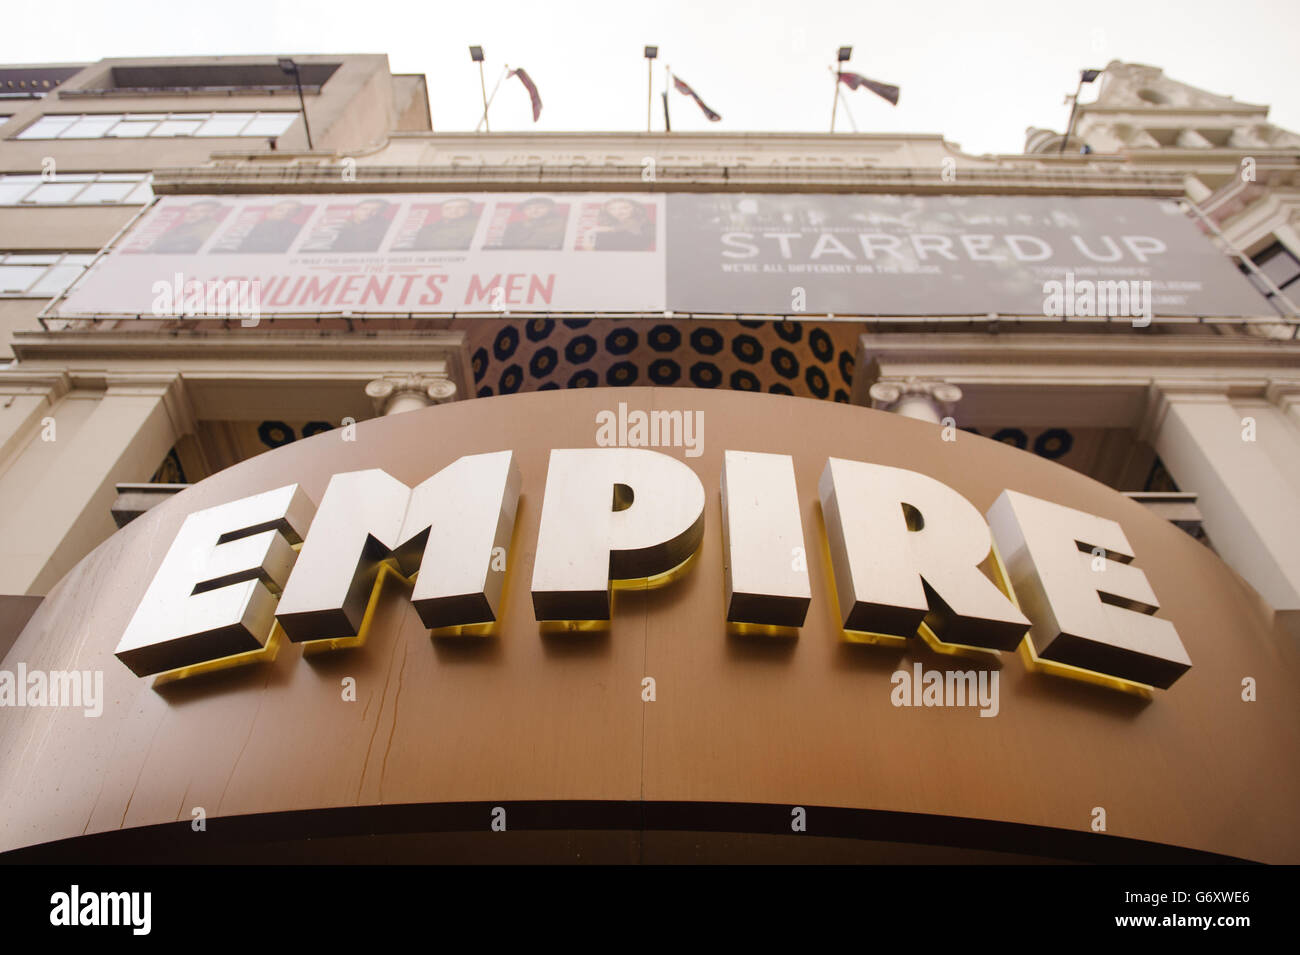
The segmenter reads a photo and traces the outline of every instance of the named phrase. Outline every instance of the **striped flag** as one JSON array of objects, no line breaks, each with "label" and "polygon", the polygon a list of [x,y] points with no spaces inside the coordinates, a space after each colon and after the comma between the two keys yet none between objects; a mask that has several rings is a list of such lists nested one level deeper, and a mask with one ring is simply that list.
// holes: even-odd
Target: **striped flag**
[{"label": "striped flag", "polygon": [[878,82],[865,77],[857,73],[840,71],[837,78],[852,90],[856,90],[863,87],[867,88],[892,104],[896,106],[899,100],[900,88],[895,86]]},{"label": "striped flag", "polygon": [[678,92],[692,97],[710,122],[715,122],[720,121],[721,116],[715,112],[704,103],[700,97],[689,85],[674,74],[673,77],[673,83]]},{"label": "striped flag", "polygon": [[537,87],[525,70],[521,68],[509,71],[509,76],[517,77],[528,91],[531,100],[534,123],[539,119],[542,108],[542,104]]}]

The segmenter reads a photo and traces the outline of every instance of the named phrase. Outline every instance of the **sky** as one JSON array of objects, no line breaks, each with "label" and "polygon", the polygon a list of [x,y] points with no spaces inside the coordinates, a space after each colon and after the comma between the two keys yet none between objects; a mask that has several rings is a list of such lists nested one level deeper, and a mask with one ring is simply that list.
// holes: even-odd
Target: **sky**
[{"label": "sky", "polygon": [[[7,63],[78,62],[113,56],[387,53],[393,71],[427,74],[434,131],[472,131],[482,113],[478,71],[466,47],[483,45],[489,93],[506,65],[525,68],[538,86],[544,106],[540,121],[533,124],[527,92],[514,78],[503,82],[491,107],[491,130],[645,130],[647,97],[646,43],[660,46],[654,77],[654,129],[662,130],[661,91],[666,63],[723,118],[710,124],[687,97],[670,93],[673,130],[827,132],[834,86],[830,66],[839,45],[854,47],[849,69],[903,89],[897,108],[865,90],[846,93],[836,124],[841,131],[939,133],[971,154],[1021,152],[1029,125],[1063,130],[1080,68],[1101,68],[1114,59],[1160,66],[1168,76],[1241,101],[1269,105],[1273,123],[1300,132],[1299,0],[1098,0],[1070,5],[1056,0],[889,0],[602,0],[484,0],[465,2],[386,0],[223,0],[219,3],[63,0],[58,4],[10,3],[5,10],[0,60]],[[1083,103],[1095,97],[1097,85],[1085,88]]]}]

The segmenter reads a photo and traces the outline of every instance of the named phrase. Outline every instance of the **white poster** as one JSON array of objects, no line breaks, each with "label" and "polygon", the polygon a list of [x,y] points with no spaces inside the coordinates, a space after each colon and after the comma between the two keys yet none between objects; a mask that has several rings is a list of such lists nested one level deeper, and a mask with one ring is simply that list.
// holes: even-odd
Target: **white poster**
[{"label": "white poster", "polygon": [[57,316],[132,315],[144,317],[367,314],[662,311],[665,307],[664,196],[506,193],[463,195],[186,196],[162,198],[113,250],[99,260],[54,310]]}]

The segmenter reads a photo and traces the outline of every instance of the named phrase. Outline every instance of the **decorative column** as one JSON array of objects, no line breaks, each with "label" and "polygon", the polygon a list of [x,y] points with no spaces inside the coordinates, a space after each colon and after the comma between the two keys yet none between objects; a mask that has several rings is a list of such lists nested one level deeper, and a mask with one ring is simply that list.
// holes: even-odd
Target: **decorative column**
[{"label": "decorative column", "polygon": [[1300,621],[1300,476],[1285,464],[1300,455],[1300,434],[1286,414],[1268,409],[1236,408],[1221,386],[1165,385],[1154,396],[1145,433],[1180,488],[1197,493],[1205,529],[1214,548],[1284,619]]},{"label": "decorative column", "polygon": [[937,424],[941,423],[943,418],[951,416],[955,405],[963,396],[960,388],[944,381],[910,377],[905,379],[881,379],[871,385],[869,391],[872,409],[891,411],[904,416]]},{"label": "decorative column", "polygon": [[453,400],[456,393],[455,384],[445,377],[415,373],[387,375],[369,382],[365,388],[366,394],[373,400],[377,414],[385,416],[423,408]]},{"label": "decorative column", "polygon": [[0,515],[0,538],[9,543],[0,564],[0,594],[46,593],[83,556],[117,530],[110,512],[117,482],[146,481],[181,436],[194,431],[194,416],[179,375],[106,375],[104,392],[74,391],[66,395],[21,436],[19,456],[0,478],[0,498],[17,503]]}]

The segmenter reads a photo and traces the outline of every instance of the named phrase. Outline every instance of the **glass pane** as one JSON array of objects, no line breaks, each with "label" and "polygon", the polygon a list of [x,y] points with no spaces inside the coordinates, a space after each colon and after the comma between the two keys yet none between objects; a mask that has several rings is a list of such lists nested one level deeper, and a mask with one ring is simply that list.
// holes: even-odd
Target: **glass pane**
[{"label": "glass pane", "polygon": [[78,116],[68,116],[48,115],[42,117],[33,124],[22,131],[16,138],[20,139],[30,139],[55,138],[77,120]]},{"label": "glass pane", "polygon": [[29,196],[27,201],[39,203],[64,203],[73,201],[79,192],[86,187],[83,182],[49,182],[41,185]]},{"label": "glass pane", "polygon": [[0,265],[0,293],[23,293],[45,272],[45,267],[23,267],[4,265]]},{"label": "glass pane", "polygon": [[32,265],[37,264],[46,265],[55,263],[60,258],[58,255],[42,254],[12,254],[5,258],[4,264],[9,265]]},{"label": "glass pane", "polygon": [[137,138],[149,135],[158,123],[154,120],[139,120],[129,119],[118,123],[107,135],[116,138]]},{"label": "glass pane", "polygon": [[125,182],[139,182],[147,177],[147,174],[139,173],[104,173],[98,175],[98,180],[102,182],[106,181]]},{"label": "glass pane", "polygon": [[296,117],[294,113],[282,113],[278,114],[264,114],[260,115],[244,129],[243,136],[278,136],[288,129]]},{"label": "glass pane", "polygon": [[122,119],[120,114],[114,115],[88,115],[81,118],[61,134],[59,138],[101,138]]},{"label": "glass pane", "polygon": [[208,112],[188,113],[177,113],[169,113],[167,119],[184,120],[195,120],[206,121],[212,114]]},{"label": "glass pane", "polygon": [[196,135],[208,137],[225,136],[238,136],[245,125],[253,118],[254,114],[248,113],[220,113],[215,115],[200,128]]},{"label": "glass pane", "polygon": [[169,119],[159,124],[151,134],[153,136],[187,136],[194,135],[203,123],[198,120],[187,120]]},{"label": "glass pane", "polygon": [[84,204],[107,203],[119,203],[124,201],[127,196],[135,187],[133,183],[125,182],[113,182],[101,181],[89,186],[78,196],[77,201]]},{"label": "glass pane", "polygon": [[1282,249],[1267,260],[1259,265],[1260,270],[1266,274],[1274,283],[1280,287],[1300,273],[1300,264],[1286,249]]},{"label": "glass pane", "polygon": [[134,189],[122,202],[129,204],[145,204],[152,200],[153,195],[150,184],[147,180]]},{"label": "glass pane", "polygon": [[35,296],[46,296],[53,297],[61,293],[84,272],[84,267],[76,265],[59,265],[48,270],[42,279],[28,290],[28,294]]},{"label": "glass pane", "polygon": [[0,180],[0,205],[16,204],[41,181],[39,176],[2,176]]},{"label": "glass pane", "polygon": [[86,253],[84,254],[68,254],[62,258],[61,264],[75,264],[84,266],[90,264],[94,259],[97,253]]}]

